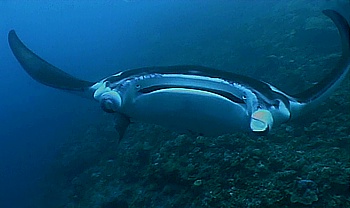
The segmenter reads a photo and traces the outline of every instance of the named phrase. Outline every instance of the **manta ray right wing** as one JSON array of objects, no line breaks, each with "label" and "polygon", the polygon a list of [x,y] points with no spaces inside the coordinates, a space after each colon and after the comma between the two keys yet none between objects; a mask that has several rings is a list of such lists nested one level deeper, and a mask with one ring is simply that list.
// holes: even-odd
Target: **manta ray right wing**
[{"label": "manta ray right wing", "polygon": [[303,114],[318,105],[328,97],[340,84],[346,77],[350,70],[350,27],[348,22],[342,15],[337,12],[333,10],[324,10],[323,13],[327,16],[333,21],[337,28],[341,39],[342,50],[342,54],[341,58],[339,62],[331,72],[322,80],[312,87],[300,93],[291,96],[292,100],[295,100],[291,104],[292,117],[294,118],[299,116]]}]

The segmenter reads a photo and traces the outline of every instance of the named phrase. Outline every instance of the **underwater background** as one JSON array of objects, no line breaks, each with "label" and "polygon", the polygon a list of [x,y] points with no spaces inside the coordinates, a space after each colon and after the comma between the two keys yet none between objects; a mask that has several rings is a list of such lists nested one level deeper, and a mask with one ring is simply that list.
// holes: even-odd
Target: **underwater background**
[{"label": "underwater background", "polygon": [[341,53],[340,39],[334,24],[320,12],[324,9],[335,9],[350,19],[350,8],[348,0],[230,1],[131,1],[5,1],[0,1],[0,78],[0,207],[9,208],[58,207],[92,207],[101,208],[124,207],[350,207],[349,166],[350,152],[350,82],[348,76],[337,91],[316,110],[296,121],[277,127],[267,136],[255,137],[245,134],[224,135],[219,137],[198,137],[180,134],[158,126],[139,123],[130,126],[123,141],[118,145],[112,117],[102,111],[97,103],[60,91],[46,87],[32,80],[22,69],[10,51],[7,41],[7,32],[13,28],[27,46],[50,63],[79,78],[96,81],[125,69],[157,65],[196,64],[234,72],[266,81],[289,93],[299,92],[321,79],[336,65]]}]

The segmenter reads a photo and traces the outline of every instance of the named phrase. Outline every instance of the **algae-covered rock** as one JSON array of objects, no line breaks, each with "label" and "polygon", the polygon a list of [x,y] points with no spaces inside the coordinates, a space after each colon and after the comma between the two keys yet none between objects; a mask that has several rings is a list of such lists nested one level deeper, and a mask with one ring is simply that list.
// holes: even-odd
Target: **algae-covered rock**
[{"label": "algae-covered rock", "polygon": [[296,181],[293,191],[291,194],[291,198],[290,199],[292,203],[299,203],[307,205],[309,205],[316,201],[318,201],[318,195],[317,197],[318,191],[317,185],[314,181],[310,180],[298,180],[300,181]]}]

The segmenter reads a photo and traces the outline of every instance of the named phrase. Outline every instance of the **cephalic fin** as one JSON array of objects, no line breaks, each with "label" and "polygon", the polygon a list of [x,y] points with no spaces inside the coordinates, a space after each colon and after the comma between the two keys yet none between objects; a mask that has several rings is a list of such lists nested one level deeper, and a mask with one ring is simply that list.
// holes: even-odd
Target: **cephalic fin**
[{"label": "cephalic fin", "polygon": [[114,116],[114,126],[116,130],[118,133],[119,136],[118,145],[124,137],[126,131],[128,127],[131,122],[130,123],[130,118],[120,113],[115,113]]}]

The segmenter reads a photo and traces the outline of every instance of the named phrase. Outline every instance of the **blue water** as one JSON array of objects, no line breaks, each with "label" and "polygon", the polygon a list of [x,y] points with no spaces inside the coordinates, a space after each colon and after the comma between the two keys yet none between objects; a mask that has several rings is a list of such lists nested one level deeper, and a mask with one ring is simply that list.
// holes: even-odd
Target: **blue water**
[{"label": "blue water", "polygon": [[[212,48],[215,55],[215,40],[225,37],[227,30],[232,34],[235,29],[231,25],[249,24],[253,19],[270,12],[271,1],[254,1],[254,4],[247,1],[211,1],[198,3],[198,1],[134,1],[121,1],[98,1],[94,2],[80,1],[0,1],[0,129],[0,207],[29,207],[40,193],[36,184],[44,175],[58,148],[78,128],[91,125],[99,121],[101,111],[96,103],[53,89],[41,85],[32,80],[22,69],[10,51],[7,41],[7,32],[13,28],[26,45],[46,60],[67,72],[84,79],[95,81],[124,69],[152,65],[191,64],[203,64],[207,66],[220,67],[220,62],[207,62],[201,47]],[[237,46],[243,46],[245,35],[237,34]],[[187,56],[190,52],[194,56]],[[194,51],[188,52],[189,48]]]},{"label": "blue water", "polygon": [[117,31],[130,30],[130,24],[119,19],[124,16],[128,16],[121,7],[94,3],[81,5],[77,2],[46,2],[0,1],[0,17],[2,21],[0,25],[0,61],[1,92],[0,117],[0,207],[27,207],[41,193],[37,188],[37,184],[51,161],[59,145],[79,126],[93,123],[100,112],[97,104],[66,93],[45,87],[33,81],[24,72],[11,53],[7,43],[7,32],[11,29],[15,29],[21,38],[30,48],[55,65],[71,73],[86,79],[97,80],[102,77],[117,71],[122,64],[120,60],[127,59],[125,50],[135,36],[126,34],[119,35]]}]

